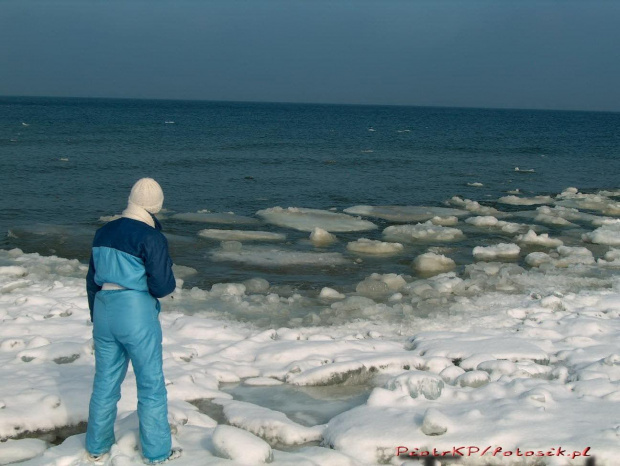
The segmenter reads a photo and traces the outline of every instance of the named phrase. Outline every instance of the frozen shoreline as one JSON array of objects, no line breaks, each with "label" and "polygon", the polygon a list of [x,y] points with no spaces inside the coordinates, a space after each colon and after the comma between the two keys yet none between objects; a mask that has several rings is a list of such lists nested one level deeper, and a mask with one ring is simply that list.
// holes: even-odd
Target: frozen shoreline
[{"label": "frozen shoreline", "polygon": [[[191,290],[179,289],[163,302],[164,368],[168,385],[170,420],[175,427],[175,443],[183,447],[186,455],[174,464],[224,464],[223,455],[255,464],[272,455],[274,464],[401,464],[403,460],[395,457],[396,447],[449,450],[456,446],[501,447],[506,450],[546,450],[559,446],[571,451],[590,447],[599,465],[613,465],[620,436],[620,281],[614,278],[607,289],[538,293],[507,293],[497,289],[471,297],[454,296],[458,280],[452,273],[430,278],[426,285],[435,283],[438,299],[454,300],[449,313],[395,321],[375,317],[389,314],[403,304],[381,304],[360,296],[339,300],[340,307],[326,305],[334,314],[354,312],[352,317],[330,326],[262,329],[218,316],[216,304],[238,306],[254,302],[256,312],[277,312],[282,303],[269,303],[266,296],[253,295],[236,285],[221,285],[196,301]],[[86,267],[77,261],[11,251],[0,251],[0,372],[3,383],[0,392],[0,438],[13,437],[24,431],[48,430],[85,421],[94,365],[83,278]],[[249,387],[277,383],[299,386],[365,385],[373,388],[367,402],[334,417],[325,424],[313,425],[312,418],[295,421],[272,409],[235,400],[221,388],[221,383],[239,382]],[[50,448],[42,440],[14,440],[0,443],[0,463],[32,457],[28,465],[82,464],[83,434],[69,437],[62,445]],[[117,424],[117,439],[110,464],[142,464],[138,451],[135,382],[131,372],[124,383]],[[238,429],[216,427],[216,422],[187,401],[208,398],[222,407],[225,420]],[[458,464],[534,464],[527,458],[483,458],[463,457]],[[560,457],[548,457],[548,465],[583,464]],[[180,312],[199,303],[208,310],[192,316]],[[524,276],[534,283],[543,275],[530,272]],[[549,275],[548,290],[563,276]],[[489,263],[477,268],[506,267]],[[580,280],[578,275],[564,280]]]}]

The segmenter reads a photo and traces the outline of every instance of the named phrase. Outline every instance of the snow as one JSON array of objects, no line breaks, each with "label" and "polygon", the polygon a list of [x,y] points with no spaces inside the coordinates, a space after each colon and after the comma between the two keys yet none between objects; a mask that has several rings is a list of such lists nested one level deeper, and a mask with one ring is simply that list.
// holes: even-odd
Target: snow
[{"label": "snow", "polygon": [[265,442],[244,430],[235,427],[224,425],[218,425],[215,429],[212,436],[212,440],[214,448],[218,456],[236,461],[242,464],[250,465],[267,463],[271,462],[273,454],[270,446]]},{"label": "snow", "polygon": [[[174,445],[182,447],[185,454],[173,464],[302,464],[350,465],[401,464],[395,456],[396,446],[421,447],[426,445],[450,451],[454,445],[493,445],[508,449],[548,450],[559,445],[571,452],[590,447],[598,465],[615,466],[620,436],[620,281],[616,269],[620,252],[594,240],[613,236],[617,222],[597,216],[598,228],[563,233],[564,246],[550,236],[527,230],[514,240],[525,247],[540,246],[546,251],[527,254],[524,265],[496,262],[521,256],[516,243],[474,247],[487,260],[429,277],[400,274],[409,264],[402,258],[387,258],[381,273],[365,273],[346,288],[325,273],[327,286],[303,294],[278,295],[278,286],[258,277],[238,283],[216,283],[208,289],[182,287],[182,279],[197,272],[177,265],[179,288],[162,302],[163,353]],[[0,463],[22,461],[31,466],[85,464],[83,424],[87,418],[94,366],[91,331],[84,287],[85,265],[73,260],[0,250],[0,439]],[[340,253],[305,252],[284,247],[250,246],[228,240],[211,258],[267,267],[336,267],[353,263]],[[116,427],[116,440],[109,464],[142,465],[139,444],[135,381],[131,369],[124,383]],[[367,395],[322,421],[285,409],[296,393],[315,398],[317,406],[348,398],[347,390],[357,387]],[[432,249],[414,259],[428,271],[463,255],[462,248],[472,248],[472,235],[460,249]],[[290,398],[265,406],[259,398],[244,398],[229,390],[232,383],[250,390],[289,388]],[[536,213],[596,226],[585,213],[565,207],[540,207]],[[612,194],[583,195],[568,189],[558,199],[613,208]],[[430,223],[398,226],[409,242],[419,241],[411,231],[432,229],[432,239],[452,229]],[[493,459],[471,456],[458,464],[483,466]],[[468,221],[492,228],[503,220],[492,218]],[[567,460],[550,457],[545,466],[567,466]],[[69,437],[60,445],[51,444],[57,435]],[[414,243],[412,257],[425,251]]]},{"label": "snow", "polygon": [[384,242],[376,240],[372,240],[365,238],[361,238],[353,242],[349,242],[347,245],[347,250],[352,252],[366,254],[396,254],[403,251],[404,247],[401,243],[391,242]]},{"label": "snow", "polygon": [[410,243],[420,241],[425,241],[429,242],[438,241],[455,241],[463,238],[463,232],[458,229],[450,227],[445,227],[438,225],[434,225],[431,221],[426,222],[412,225],[406,225],[390,226],[383,230],[383,234],[386,239],[393,241]]},{"label": "snow", "polygon": [[355,215],[374,217],[398,223],[419,222],[424,222],[430,220],[434,217],[459,217],[469,215],[466,210],[457,209],[442,207],[416,206],[378,206],[358,205],[344,210],[344,212]]},{"label": "snow", "polygon": [[205,229],[198,232],[198,235],[202,237],[219,241],[283,241],[287,238],[285,234],[262,231],[227,230],[211,229]]},{"label": "snow", "polygon": [[478,246],[473,249],[473,255],[476,260],[492,261],[495,260],[510,260],[518,258],[520,253],[520,249],[518,245],[511,243],[498,243],[500,244],[489,246]]},{"label": "snow", "polygon": [[267,222],[278,226],[290,228],[302,231],[311,232],[316,228],[320,228],[329,232],[337,232],[364,231],[376,229],[376,225],[368,221],[353,217],[349,215],[324,210],[303,208],[290,207],[285,209],[281,207],[275,207],[258,211],[256,215],[260,217]]}]

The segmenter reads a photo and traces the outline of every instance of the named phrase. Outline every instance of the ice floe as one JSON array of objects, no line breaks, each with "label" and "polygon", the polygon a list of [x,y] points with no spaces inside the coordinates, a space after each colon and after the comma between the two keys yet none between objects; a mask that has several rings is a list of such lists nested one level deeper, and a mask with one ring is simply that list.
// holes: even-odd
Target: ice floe
[{"label": "ice floe", "polygon": [[393,242],[384,242],[376,240],[372,240],[365,238],[361,238],[353,242],[349,242],[347,245],[347,250],[357,253],[370,254],[396,254],[403,251],[404,247],[401,243]]},{"label": "ice floe", "polygon": [[377,206],[359,205],[345,209],[344,212],[355,215],[374,217],[394,222],[402,223],[417,222],[424,222],[435,217],[459,217],[469,215],[466,210],[441,207],[411,206]]},{"label": "ice floe", "polygon": [[520,248],[518,245],[511,243],[500,243],[492,246],[478,246],[473,249],[473,255],[476,260],[492,261],[495,260],[510,260],[518,258],[520,253]]},{"label": "ice floe", "polygon": [[426,222],[412,225],[398,225],[386,227],[383,232],[384,237],[390,241],[410,243],[419,241],[434,242],[454,241],[464,238],[463,232],[460,229],[435,225],[431,221]]},{"label": "ice floe", "polygon": [[447,272],[457,267],[454,261],[444,255],[427,252],[416,257],[413,262],[413,266],[416,271],[424,275],[432,275]]},{"label": "ice floe", "polygon": [[269,223],[284,227],[310,232],[316,228],[320,228],[329,232],[337,232],[364,231],[376,229],[377,226],[368,221],[353,217],[349,215],[324,210],[292,207],[287,208],[277,207],[261,210],[255,213],[264,220]]},{"label": "ice floe", "polygon": [[549,196],[520,197],[513,195],[508,195],[510,196],[505,196],[498,199],[498,202],[511,205],[520,205],[527,206],[532,205],[549,204],[553,203],[553,198]]},{"label": "ice floe", "polygon": [[335,252],[326,253],[314,252],[301,252],[262,246],[242,246],[244,247],[232,250],[224,248],[211,252],[211,258],[215,261],[230,261],[266,267],[308,266],[334,266],[348,263],[350,262],[339,253]]}]

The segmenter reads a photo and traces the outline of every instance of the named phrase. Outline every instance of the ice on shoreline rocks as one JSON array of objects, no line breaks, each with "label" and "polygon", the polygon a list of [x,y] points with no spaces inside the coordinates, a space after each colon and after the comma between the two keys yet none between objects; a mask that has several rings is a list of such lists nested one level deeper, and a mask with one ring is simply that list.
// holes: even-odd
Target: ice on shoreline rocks
[{"label": "ice on shoreline rocks", "polygon": [[455,228],[435,225],[430,221],[426,221],[428,222],[409,225],[388,226],[383,232],[384,237],[390,241],[411,243],[421,241],[432,242],[436,241],[441,242],[448,242],[462,239],[464,236],[462,231]]},{"label": "ice on shoreline rocks", "polygon": [[316,209],[290,207],[285,209],[281,207],[274,207],[258,211],[256,215],[262,218],[266,222],[280,226],[295,229],[301,231],[311,232],[316,228],[320,228],[329,232],[340,232],[363,231],[372,230],[378,227],[371,222],[340,213]]}]

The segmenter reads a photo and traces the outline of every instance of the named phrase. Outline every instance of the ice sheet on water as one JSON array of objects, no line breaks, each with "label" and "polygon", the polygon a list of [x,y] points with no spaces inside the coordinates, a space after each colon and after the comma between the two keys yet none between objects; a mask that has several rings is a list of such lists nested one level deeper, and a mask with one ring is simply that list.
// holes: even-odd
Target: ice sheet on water
[{"label": "ice sheet on water", "polygon": [[620,202],[609,197],[615,195],[611,192],[600,191],[600,192],[593,194],[588,194],[576,192],[573,190],[565,190],[564,192],[557,196],[556,205],[565,207],[578,209],[599,211],[605,215],[620,215]]},{"label": "ice sheet on water", "polygon": [[245,246],[238,251],[216,250],[211,253],[212,260],[219,261],[230,261],[265,267],[314,266],[312,267],[329,266],[335,266],[350,263],[342,254],[335,252],[326,253],[316,252],[300,252],[264,246]]},{"label": "ice sheet on water", "polygon": [[337,232],[364,231],[376,229],[378,227],[371,222],[343,214],[325,210],[291,207],[287,208],[277,207],[267,209],[261,210],[255,213],[267,222],[280,226],[308,232],[312,232],[316,228],[320,228],[329,232]]},{"label": "ice sheet on water", "polygon": [[616,222],[607,224],[600,227],[591,232],[585,233],[583,236],[583,240],[592,243],[613,246],[620,246],[620,219]]},{"label": "ice sheet on water", "polygon": [[538,235],[532,230],[529,230],[526,234],[520,235],[516,237],[516,241],[523,246],[538,246],[552,248],[558,247],[563,245],[563,241],[555,238],[550,238],[548,234],[546,233]]},{"label": "ice sheet on water", "polygon": [[500,220],[496,217],[486,215],[488,216],[476,216],[466,219],[465,222],[479,228],[490,229],[496,230],[508,234],[514,234],[526,231],[531,228],[536,228],[531,225],[517,223]]},{"label": "ice sheet on water", "polygon": [[374,217],[394,222],[404,223],[415,222],[424,222],[435,217],[447,217],[451,216],[458,217],[469,215],[468,211],[464,210],[442,207],[416,206],[379,206],[359,205],[345,209],[344,212],[355,215]]},{"label": "ice sheet on water", "polygon": [[470,212],[480,215],[495,215],[500,214],[500,211],[492,207],[486,206],[481,205],[478,201],[474,201],[469,199],[465,199],[458,196],[454,196],[447,202],[450,204],[464,209]]},{"label": "ice sheet on water", "polygon": [[287,238],[285,234],[263,231],[232,230],[212,229],[205,229],[198,232],[199,236],[210,239],[220,241],[283,241]]}]

